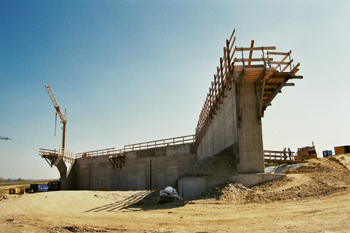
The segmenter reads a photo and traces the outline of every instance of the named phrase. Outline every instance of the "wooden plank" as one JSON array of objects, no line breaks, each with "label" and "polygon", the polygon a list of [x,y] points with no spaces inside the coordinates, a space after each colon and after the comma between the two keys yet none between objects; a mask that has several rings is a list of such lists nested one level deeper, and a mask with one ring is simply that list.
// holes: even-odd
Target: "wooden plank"
[{"label": "wooden plank", "polygon": [[295,83],[287,83],[283,86],[295,86]]},{"label": "wooden plank", "polygon": [[[231,52],[235,42],[236,41],[236,37],[235,36],[233,42],[229,47],[229,52]],[[232,58],[234,54],[234,50],[233,53],[230,57]]]},{"label": "wooden plank", "polygon": [[[259,65],[261,66],[255,66],[248,68],[245,69],[247,73],[248,72],[259,72],[264,71],[264,69],[263,65]],[[238,73],[242,71],[243,70],[243,66],[241,65],[236,65],[235,68],[235,72],[239,72]],[[273,68],[269,68],[266,70],[270,73],[274,72],[276,70]]]},{"label": "wooden plank", "polygon": [[293,75],[289,78],[292,79],[303,79],[303,76],[299,75]]},{"label": "wooden plank", "polygon": [[297,73],[295,72],[300,65],[300,63],[298,63],[291,71],[291,73]]},{"label": "wooden plank", "polygon": [[288,67],[289,65],[290,67],[293,62],[293,58],[292,60],[290,60],[289,64],[288,64],[283,68],[281,72],[284,72]]},{"label": "wooden plank", "polygon": [[230,43],[235,33],[235,29],[234,29],[229,40]]},{"label": "wooden plank", "polygon": [[[232,53],[230,57],[231,62],[230,60],[231,63],[232,61],[232,60],[234,57],[236,50],[235,51],[236,46],[234,49],[232,49],[234,45],[233,43],[230,48],[230,54],[232,50]],[[235,36],[234,41],[235,43],[236,38]]]},{"label": "wooden plank", "polygon": [[[264,61],[264,59],[262,58],[243,58],[245,59],[239,58],[235,58],[234,61],[237,62],[243,62],[244,59],[244,62],[248,62],[248,64],[251,62],[257,62]],[[273,60],[273,58],[265,58],[265,62],[266,61],[272,62]],[[247,67],[245,68],[250,68],[250,65]]]},{"label": "wooden plank", "polygon": [[[280,61],[283,62],[288,58],[292,51],[290,50],[286,55],[285,53],[285,57]],[[276,67],[276,71],[278,69],[281,64],[277,64],[279,65]]]},{"label": "wooden plank", "polygon": [[236,45],[235,50],[238,51],[244,51],[259,50],[275,50],[276,48],[275,46],[261,47],[252,47],[254,48],[248,47],[237,47]]},{"label": "wooden plank", "polygon": [[268,55],[290,55],[291,51],[291,50],[288,52],[273,52],[275,51],[271,52],[268,52]]},{"label": "wooden plank", "polygon": [[291,62],[277,61],[272,61],[269,63],[273,64],[277,64],[280,65],[276,67],[276,69],[281,65],[290,65],[293,60],[291,60]]},{"label": "wooden plank", "polygon": [[259,104],[260,105],[259,110],[259,115],[261,118],[262,114],[263,100],[263,95],[265,90],[266,76],[266,72],[263,77],[263,83],[262,87],[261,100]]},{"label": "wooden plank", "polygon": [[251,64],[252,60],[253,50],[252,50],[254,47],[254,40],[252,40],[251,43],[251,49],[249,53],[249,59],[247,68],[249,68]]}]

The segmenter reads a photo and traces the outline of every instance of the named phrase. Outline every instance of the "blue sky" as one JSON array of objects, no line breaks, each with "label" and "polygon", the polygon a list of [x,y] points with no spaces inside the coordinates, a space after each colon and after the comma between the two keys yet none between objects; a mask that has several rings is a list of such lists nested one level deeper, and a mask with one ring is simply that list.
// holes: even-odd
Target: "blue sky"
[{"label": "blue sky", "polygon": [[276,46],[278,51],[291,51],[295,63],[301,62],[299,74],[304,76],[304,80],[295,80],[296,87],[285,87],[267,109],[263,121],[264,149],[279,150],[289,146],[294,152],[299,147],[310,145],[314,142],[319,154],[324,150],[332,150],[334,146],[350,144],[348,110],[350,80],[348,76],[349,52],[350,1],[214,1],[115,1],[109,0],[91,1],[1,0],[0,7],[0,135],[14,139],[0,142],[0,176],[6,178],[59,178],[59,173],[38,156],[38,148],[58,148],[61,144],[61,123],[57,122],[57,136],[54,137],[55,110],[44,86],[50,84],[61,108],[67,110],[67,148],[76,152],[114,147],[118,149],[128,144],[192,134],[198,121],[198,117],[221,56],[225,41],[236,28],[236,46],[250,47],[250,41],[255,39],[255,46]]}]

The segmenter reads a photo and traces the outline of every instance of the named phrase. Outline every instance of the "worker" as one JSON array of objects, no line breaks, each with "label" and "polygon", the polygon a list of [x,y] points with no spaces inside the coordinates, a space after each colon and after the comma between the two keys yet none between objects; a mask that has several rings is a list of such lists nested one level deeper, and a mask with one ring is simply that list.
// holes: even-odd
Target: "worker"
[{"label": "worker", "polygon": [[290,149],[291,148],[288,148],[289,160],[292,160],[292,153]]}]

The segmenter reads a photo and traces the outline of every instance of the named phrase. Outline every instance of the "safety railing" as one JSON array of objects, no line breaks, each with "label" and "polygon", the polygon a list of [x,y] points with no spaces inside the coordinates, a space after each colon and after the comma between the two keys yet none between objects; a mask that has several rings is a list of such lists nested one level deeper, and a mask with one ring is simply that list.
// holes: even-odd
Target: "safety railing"
[{"label": "safety railing", "polygon": [[124,146],[124,152],[137,151],[142,150],[146,150],[150,149],[163,147],[164,148],[168,146],[173,146],[190,143],[194,143],[195,141],[195,135],[188,135],[186,136],[177,137],[171,138],[158,140],[140,143],[133,144],[127,145]]},{"label": "safety railing", "polygon": [[52,150],[50,149],[39,149],[39,155],[43,158],[57,158],[64,157],[73,159],[80,158],[84,158],[96,156],[108,156],[109,158],[114,157],[123,157],[125,152],[145,150],[162,147],[173,146],[184,144],[190,144],[190,143],[194,144],[195,140],[195,135],[188,135],[184,136],[158,140],[140,143],[125,145],[123,149],[119,149],[111,148],[96,150],[79,153],[75,153],[66,149],[64,150],[61,148]]},{"label": "safety railing", "polygon": [[47,149],[39,148],[39,155],[44,158],[47,157],[62,157],[64,156],[70,158],[75,159],[76,155],[74,151],[71,151],[67,149],[64,149],[60,147],[59,149]]},{"label": "safety railing", "polygon": [[265,150],[264,153],[264,157],[265,161],[272,162],[276,162],[291,161],[295,161],[295,152],[283,151],[273,151]]},{"label": "safety railing", "polygon": [[[299,63],[295,66],[292,66],[293,60],[291,57],[291,51],[287,52],[283,52],[267,51],[270,50],[275,50],[276,46],[260,47],[254,47],[254,40],[252,40],[250,47],[238,47],[234,45],[236,40],[235,34],[235,30],[234,30],[229,40],[226,40],[226,45],[223,49],[223,56],[220,60],[219,66],[217,68],[217,72],[214,76],[214,80],[209,87],[209,91],[203,105],[195,131],[196,141],[196,146],[198,146],[215,116],[220,108],[220,106],[223,102],[223,98],[227,97],[227,90],[231,90],[232,84],[242,82],[242,75],[239,77],[233,77],[232,72],[240,69],[242,74],[246,68],[252,68],[255,64],[262,65],[275,71],[284,72],[289,66],[290,70],[289,74],[294,74],[298,71]],[[260,52],[262,55],[258,57],[253,57],[253,52],[255,51]],[[278,59],[275,62],[274,59]]]},{"label": "safety railing", "polygon": [[76,158],[88,157],[97,156],[106,156],[104,155],[111,156],[122,155],[123,153],[123,149],[108,148],[106,149],[102,149],[98,150],[90,151],[79,153],[76,154]]}]

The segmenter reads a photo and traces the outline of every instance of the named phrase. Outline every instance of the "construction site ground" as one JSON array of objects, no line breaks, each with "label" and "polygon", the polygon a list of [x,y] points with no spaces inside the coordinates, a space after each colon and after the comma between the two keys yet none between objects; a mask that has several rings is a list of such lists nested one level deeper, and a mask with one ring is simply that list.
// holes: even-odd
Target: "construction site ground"
[{"label": "construction site ground", "polygon": [[158,204],[158,191],[113,191],[109,192],[95,191],[58,191],[19,195],[0,195],[0,232],[199,232],[325,232],[350,232],[350,154],[345,154],[322,159],[312,159],[309,163],[297,168],[290,169],[285,172],[287,176],[279,180],[271,181],[248,188],[240,184],[230,183],[224,183],[204,193],[199,197],[192,200],[174,202],[163,204]]}]

